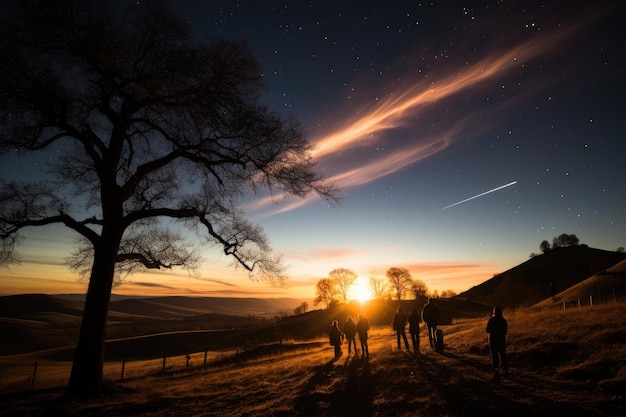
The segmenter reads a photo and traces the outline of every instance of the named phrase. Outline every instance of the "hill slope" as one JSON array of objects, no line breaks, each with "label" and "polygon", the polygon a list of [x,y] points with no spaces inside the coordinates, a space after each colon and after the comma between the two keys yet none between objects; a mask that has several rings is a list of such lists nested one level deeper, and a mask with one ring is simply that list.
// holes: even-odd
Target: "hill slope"
[{"label": "hill slope", "polygon": [[588,278],[558,293],[554,299],[548,298],[539,303],[534,306],[540,308],[572,303],[579,303],[584,305],[601,302],[615,301],[626,293],[626,259],[615,265]]},{"label": "hill slope", "polygon": [[548,297],[549,284],[553,282],[558,292],[577,284],[593,275],[603,271],[626,259],[626,253],[614,252],[591,248],[582,245],[554,249],[544,254],[536,256],[523,263],[496,276],[489,280],[458,295],[459,299],[469,300],[490,305],[513,306],[530,306]]}]

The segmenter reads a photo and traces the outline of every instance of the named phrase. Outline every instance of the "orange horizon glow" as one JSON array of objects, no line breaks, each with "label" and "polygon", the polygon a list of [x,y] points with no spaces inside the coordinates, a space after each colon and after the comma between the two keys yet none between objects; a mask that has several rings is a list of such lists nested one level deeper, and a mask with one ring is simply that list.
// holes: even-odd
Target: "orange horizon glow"
[{"label": "orange horizon glow", "polygon": [[[191,277],[184,273],[154,273],[144,272],[135,275],[113,289],[113,294],[133,296],[166,296],[260,298],[292,298],[313,299],[315,295],[315,285],[319,279],[328,277],[326,275],[312,276],[299,273],[292,277],[285,288],[274,287],[263,281],[252,281],[246,276],[241,276],[219,279],[200,279]],[[66,268],[58,266],[52,274],[33,268],[26,262],[8,272],[0,273],[0,296],[24,294],[85,294],[88,282],[80,280]],[[414,279],[419,279],[425,282],[430,292],[436,291],[453,290],[458,294],[486,281],[503,270],[496,265],[446,262],[438,263],[419,263],[396,265],[408,269]],[[363,301],[373,298],[368,280],[372,276],[384,279],[388,266],[372,267],[365,271],[354,269],[358,276],[357,281],[358,285],[352,289],[349,299]],[[331,265],[337,265],[336,258],[330,250],[329,258],[322,259],[318,258],[318,262]],[[36,277],[39,272],[42,277]]]}]

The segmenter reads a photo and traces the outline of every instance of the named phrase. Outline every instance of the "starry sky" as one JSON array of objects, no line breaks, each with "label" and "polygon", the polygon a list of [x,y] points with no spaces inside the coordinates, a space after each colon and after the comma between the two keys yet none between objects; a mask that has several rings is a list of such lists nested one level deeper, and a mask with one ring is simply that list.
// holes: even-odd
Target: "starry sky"
[{"label": "starry sky", "polygon": [[[348,268],[358,274],[361,283],[371,277],[384,278],[389,267],[405,267],[431,290],[461,292],[527,260],[531,253],[540,253],[539,244],[563,233],[576,234],[583,244],[610,251],[626,245],[624,158],[626,151],[626,81],[626,49],[623,43],[626,9],[621,1],[572,2],[568,1],[310,1],[175,1],[172,8],[193,27],[199,40],[218,37],[245,41],[261,62],[266,87],[261,100],[286,117],[297,117],[316,149],[314,155],[318,169],[341,189],[341,204],[333,205],[316,197],[283,201],[279,196],[250,195],[241,203],[250,220],[263,226],[275,249],[284,255],[290,277],[288,288],[275,288],[264,282],[251,281],[242,271],[234,271],[214,247],[205,249],[206,262],[199,278],[191,278],[184,272],[138,273],[113,292],[122,294],[231,296],[238,297],[315,297],[314,284],[335,268]],[[85,286],[61,264],[73,238],[59,227],[42,230],[29,230],[22,250],[23,264],[0,272],[1,294],[27,292],[84,292]],[[7,179],[26,169],[35,177],[46,157],[27,159],[4,155],[0,174]]]}]

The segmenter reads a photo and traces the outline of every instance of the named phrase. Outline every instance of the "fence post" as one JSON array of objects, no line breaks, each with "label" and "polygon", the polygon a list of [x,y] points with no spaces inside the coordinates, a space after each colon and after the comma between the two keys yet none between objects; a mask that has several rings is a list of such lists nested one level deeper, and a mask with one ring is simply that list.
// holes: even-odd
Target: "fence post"
[{"label": "fence post", "polygon": [[563,308],[565,311],[566,307],[566,303],[567,302],[563,301]]},{"label": "fence post", "polygon": [[589,297],[590,302],[590,306],[594,305],[593,304],[593,297],[591,294]]},{"label": "fence post", "polygon": [[204,354],[204,362],[203,366],[206,367],[207,363],[207,349],[205,349]]},{"label": "fence post", "polygon": [[125,363],[125,357],[123,357],[122,361],[121,376],[121,380],[124,380]]},{"label": "fence post", "polygon": [[190,354],[186,354],[186,366],[184,367],[188,368],[189,366],[189,362],[191,358]]},{"label": "fence post", "polygon": [[578,307],[580,310],[581,306],[581,302],[579,297],[578,302]]},{"label": "fence post", "polygon": [[38,363],[37,360],[34,364],[34,368],[31,383],[31,389],[34,389],[35,381],[38,367]]},{"label": "fence post", "polygon": [[162,369],[162,373],[165,373],[166,361],[166,355],[164,354],[163,358]]}]

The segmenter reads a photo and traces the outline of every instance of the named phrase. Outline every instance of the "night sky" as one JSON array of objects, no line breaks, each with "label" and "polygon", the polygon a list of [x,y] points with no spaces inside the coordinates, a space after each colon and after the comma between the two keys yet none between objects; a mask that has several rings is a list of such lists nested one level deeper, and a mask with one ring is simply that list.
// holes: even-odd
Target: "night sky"
[{"label": "night sky", "polygon": [[[317,198],[282,201],[281,197],[249,196],[242,204],[249,218],[264,227],[276,250],[284,254],[291,278],[289,288],[277,289],[232,270],[216,250],[208,250],[201,280],[181,274],[137,274],[115,293],[231,296],[314,297],[314,284],[335,268],[350,268],[364,280],[373,275],[382,278],[389,267],[406,267],[432,290],[463,291],[527,260],[532,252],[539,253],[539,243],[564,233],[577,235],[581,243],[610,251],[626,245],[624,158],[626,154],[626,49],[623,44],[626,8],[621,1],[572,2],[568,1],[432,1],[344,1],[322,2],[269,1],[175,1],[174,10],[193,26],[199,40],[218,37],[245,41],[260,60],[267,88],[260,99],[281,114],[298,119],[317,148],[314,157],[325,176],[341,188],[342,203],[334,206]],[[1,277],[6,286],[0,293],[81,291],[79,287],[50,289],[39,279],[31,287],[19,286],[33,278],[76,281],[60,266],[63,250],[73,239],[58,229],[30,230],[23,249],[24,263]],[[36,172],[42,161],[4,156],[0,173],[5,178]],[[46,268],[43,276],[34,267]]]}]

